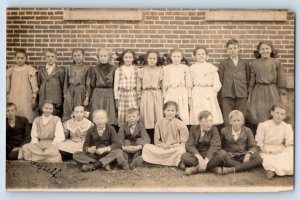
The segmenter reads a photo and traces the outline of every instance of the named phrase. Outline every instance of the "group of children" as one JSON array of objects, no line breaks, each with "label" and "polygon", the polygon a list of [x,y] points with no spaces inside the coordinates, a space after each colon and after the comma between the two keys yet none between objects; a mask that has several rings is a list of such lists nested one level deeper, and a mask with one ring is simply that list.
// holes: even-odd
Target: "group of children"
[{"label": "group of children", "polygon": [[[269,42],[260,42],[255,53],[257,59],[249,63],[239,57],[239,45],[237,40],[231,39],[226,44],[229,57],[217,67],[207,62],[208,54],[206,47],[197,47],[194,51],[196,63],[189,67],[181,62],[184,57],[181,49],[173,49],[170,53],[171,64],[163,67],[159,66],[160,58],[158,51],[149,50],[146,55],[146,66],[140,68],[134,64],[136,56],[133,50],[125,50],[121,56],[118,69],[111,64],[111,52],[107,49],[103,48],[98,51],[99,64],[95,67],[90,67],[84,64],[84,51],[80,49],[73,49],[72,56],[74,64],[65,68],[56,66],[56,52],[50,49],[45,52],[46,65],[37,71],[31,66],[26,64],[27,54],[21,49],[16,51],[15,58],[16,64],[7,70],[7,91],[9,103],[7,107],[7,137],[16,143],[7,145],[7,159],[15,158],[28,160],[54,162],[72,158],[82,164],[82,171],[90,171],[101,167],[110,171],[110,164],[116,161],[124,170],[132,169],[146,162],[170,166],[178,166],[190,174],[211,170],[218,174],[224,174],[242,171],[259,166],[262,162],[268,173],[268,177],[273,177],[275,172],[279,175],[293,175],[293,131],[290,125],[283,122],[287,113],[286,107],[280,104],[286,92],[286,79],[280,62],[274,58],[277,54]],[[283,152],[285,159],[291,158],[284,170],[270,161]],[[147,131],[154,128],[154,144],[152,144]],[[222,113],[218,99],[218,93],[222,87],[221,100]],[[225,127],[219,132],[216,126],[224,123]],[[255,131],[258,124],[256,142],[251,130]],[[37,110],[42,115],[34,119]],[[89,119],[93,122],[88,120],[85,111],[90,111]],[[244,116],[251,129],[246,128]],[[270,111],[274,119],[269,120]],[[20,138],[24,137],[22,142],[16,142]],[[193,125],[189,131],[187,125]],[[29,127],[32,122],[31,134]],[[118,134],[114,128],[119,128]]]}]

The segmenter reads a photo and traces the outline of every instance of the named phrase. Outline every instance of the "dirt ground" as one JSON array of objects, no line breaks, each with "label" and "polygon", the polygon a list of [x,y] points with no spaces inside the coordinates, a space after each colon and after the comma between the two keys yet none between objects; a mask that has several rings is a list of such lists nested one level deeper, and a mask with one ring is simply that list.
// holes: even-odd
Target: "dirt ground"
[{"label": "dirt ground", "polygon": [[[246,172],[222,176],[211,173],[199,174],[188,176],[184,175],[183,171],[177,168],[173,167],[156,166],[147,164],[132,171],[125,172],[118,168],[114,168],[108,172],[101,169],[84,173],[80,171],[80,167],[72,162],[57,164],[44,163],[43,166],[47,168],[39,167],[28,161],[7,161],[6,166],[6,188],[9,190],[31,190],[64,191],[68,190],[83,191],[157,191],[165,192],[172,191],[179,191],[183,192],[192,191],[212,191],[216,192],[221,191],[225,192],[232,191],[239,191],[243,192],[252,191],[276,191],[289,190],[293,188],[294,179],[292,176],[280,177],[276,177],[271,180],[267,180],[262,168]],[[53,173],[49,173],[51,170]]]}]

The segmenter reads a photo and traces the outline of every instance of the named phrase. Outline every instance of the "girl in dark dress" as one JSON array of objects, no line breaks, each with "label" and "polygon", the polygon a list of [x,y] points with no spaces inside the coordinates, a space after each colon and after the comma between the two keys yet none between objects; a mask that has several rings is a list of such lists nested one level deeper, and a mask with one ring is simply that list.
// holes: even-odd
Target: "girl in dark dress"
[{"label": "girl in dark dress", "polygon": [[111,55],[110,50],[104,48],[100,48],[98,52],[99,64],[95,67],[91,68],[90,73],[90,94],[92,94],[90,101],[90,118],[91,120],[94,111],[100,109],[105,110],[108,116],[108,124],[113,125],[117,125],[116,110],[114,98],[114,78],[116,67],[109,63]]}]

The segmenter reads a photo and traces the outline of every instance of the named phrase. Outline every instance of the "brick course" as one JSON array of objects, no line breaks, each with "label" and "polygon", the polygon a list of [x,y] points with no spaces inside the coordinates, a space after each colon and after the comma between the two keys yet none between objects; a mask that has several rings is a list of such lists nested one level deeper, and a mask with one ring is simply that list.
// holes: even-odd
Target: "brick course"
[{"label": "brick course", "polygon": [[95,65],[96,61],[91,58],[96,54],[96,49],[102,47],[107,47],[111,48],[115,51],[121,52],[124,48],[131,48],[135,50],[137,54],[141,54],[150,49],[155,49],[163,53],[167,53],[171,48],[178,47],[184,50],[185,56],[189,61],[193,61],[192,56],[193,49],[198,45],[203,45],[207,47],[210,55],[210,62],[217,64],[222,59],[226,58],[226,53],[225,44],[228,39],[235,38],[240,41],[241,54],[244,59],[254,59],[253,52],[260,40],[271,40],[276,48],[279,50],[279,58],[287,72],[293,74],[294,70],[294,13],[288,11],[288,17],[286,21],[275,22],[259,21],[205,21],[205,14],[208,10],[196,9],[143,9],[143,21],[94,21],[90,20],[82,21],[63,21],[63,9],[45,8],[7,8],[7,64],[14,64],[13,58],[14,48],[24,48],[28,51],[29,59],[29,63],[36,67],[40,66],[44,64],[43,51],[47,48],[55,48],[58,52],[58,64],[65,66],[71,64],[71,52],[73,48],[78,47],[84,48],[86,52],[86,62],[90,65]]}]

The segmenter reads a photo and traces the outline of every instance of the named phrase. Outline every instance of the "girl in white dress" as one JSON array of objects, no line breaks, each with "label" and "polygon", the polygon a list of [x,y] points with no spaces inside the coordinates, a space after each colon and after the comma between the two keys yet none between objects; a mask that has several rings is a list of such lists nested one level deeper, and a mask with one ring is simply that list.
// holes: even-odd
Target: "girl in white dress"
[{"label": "girl in white dress", "polygon": [[210,111],[212,113],[213,121],[213,125],[223,124],[223,119],[220,107],[219,106],[217,98],[217,95],[221,88],[221,84],[217,70],[217,67],[210,63],[207,63],[208,55],[207,51],[205,47],[197,47],[194,51],[194,55],[197,61],[196,63],[192,65],[189,69],[193,86],[191,94],[190,103],[191,108],[190,111],[190,125],[198,125],[198,116],[201,111],[206,110]]},{"label": "girl in white dress", "polygon": [[172,49],[170,53],[172,64],[168,65],[164,67],[163,88],[163,93],[164,103],[171,101],[175,101],[178,105],[178,112],[179,116],[186,125],[190,124],[189,121],[189,98],[191,98],[191,89],[192,85],[189,71],[189,67],[186,65],[180,63],[183,58],[183,52],[179,49]]},{"label": "girl in white dress", "polygon": [[261,123],[258,125],[257,132],[255,138],[257,144],[260,149],[263,160],[262,164],[266,172],[268,179],[272,179],[275,175],[281,176],[294,174],[293,163],[293,149],[294,139],[292,125],[288,124],[283,121],[286,117],[287,110],[285,106],[278,104],[271,107],[271,113],[272,119]]},{"label": "girl in white dress", "polygon": [[63,142],[59,144],[59,149],[63,160],[67,160],[72,159],[72,154],[78,151],[82,151],[84,140],[88,129],[93,126],[93,123],[83,116],[85,115],[84,106],[80,105],[75,105],[77,106],[74,106],[71,119],[63,123],[63,126],[66,140]]}]

